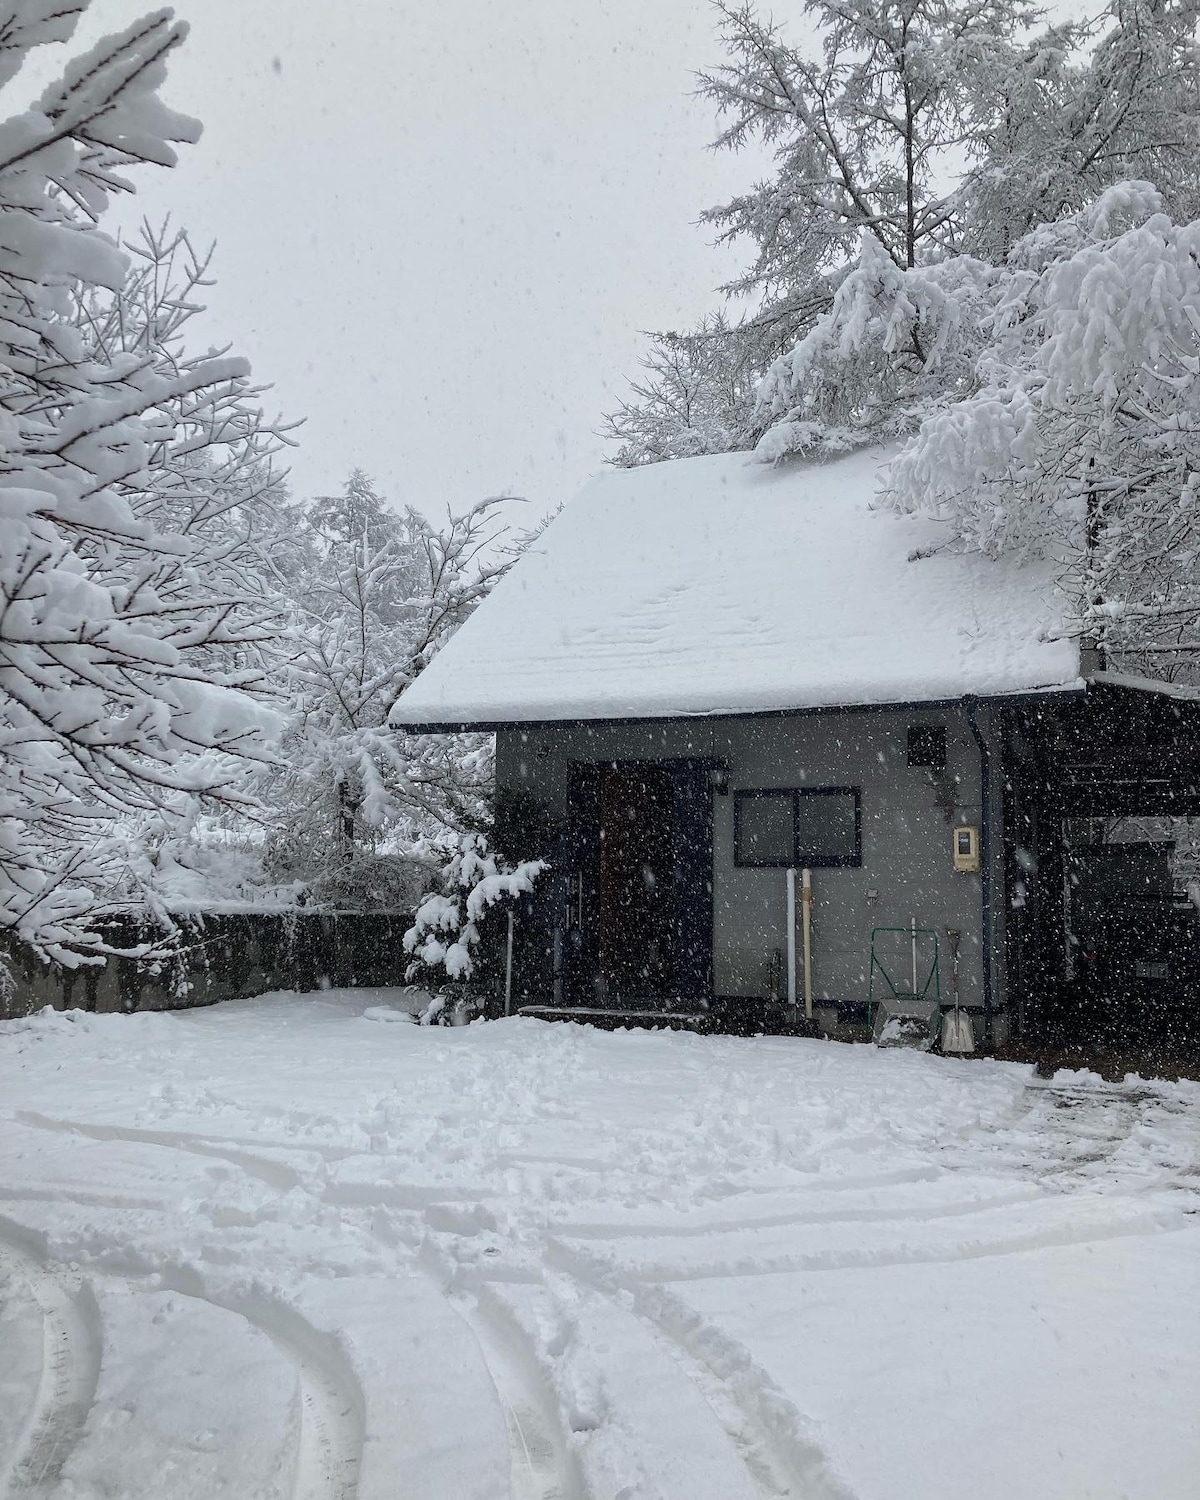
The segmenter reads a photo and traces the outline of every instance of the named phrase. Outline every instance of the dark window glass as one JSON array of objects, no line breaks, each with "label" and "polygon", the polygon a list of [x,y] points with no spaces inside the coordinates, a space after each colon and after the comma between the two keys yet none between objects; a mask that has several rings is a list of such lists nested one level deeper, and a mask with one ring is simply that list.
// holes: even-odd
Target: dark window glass
[{"label": "dark window glass", "polygon": [[859,825],[857,792],[849,789],[798,792],[796,800],[796,866],[859,865]]},{"label": "dark window glass", "polygon": [[910,767],[926,768],[938,773],[944,772],[947,764],[946,733],[944,726],[930,725],[913,725],[908,728],[907,760]]},{"label": "dark window glass", "polygon": [[818,788],[736,792],[735,797],[735,865],[810,868],[861,865],[861,826],[860,795],[857,788]]},{"label": "dark window glass", "polygon": [[787,866],[792,863],[794,851],[794,798],[790,791],[764,793],[738,793],[735,803],[735,862],[739,865]]}]

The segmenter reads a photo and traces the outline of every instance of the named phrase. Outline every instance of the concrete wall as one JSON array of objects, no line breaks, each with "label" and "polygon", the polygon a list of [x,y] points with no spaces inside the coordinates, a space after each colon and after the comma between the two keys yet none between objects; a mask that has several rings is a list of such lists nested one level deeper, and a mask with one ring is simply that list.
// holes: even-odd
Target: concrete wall
[{"label": "concrete wall", "polygon": [[[0,960],[9,970],[12,988],[0,991],[0,1019],[26,1015],[44,1007],[110,1012],[180,1009],[282,989],[303,992],[328,986],[401,985],[409,959],[401,944],[412,917],[395,913],[331,913],[300,911],[288,913],[253,912],[181,917],[178,949],[152,961],[112,957],[103,966],[87,965],[72,969],[42,962],[31,950],[0,936]],[[105,934],[115,947],[129,947],[153,937],[130,922],[112,924]]]},{"label": "concrete wall", "polygon": [[[729,794],[713,798],[714,986],[718,996],[763,998],[771,955],[786,948],[785,871],[739,868],[734,865],[734,791],[782,787],[858,786],[862,797],[862,866],[814,870],[813,972],[815,1001],[861,1001],[867,999],[871,928],[907,925],[912,919],[944,936],[947,926],[962,931],[961,991],[964,1004],[983,1005],[981,877],[953,871],[952,827],[981,822],[980,757],[964,708],[859,711],[641,725],[570,725],[502,733],[498,738],[498,787],[520,792],[544,807],[549,822],[565,822],[568,767],[571,762],[690,756],[713,757],[728,766]],[[980,708],[979,724],[992,749],[993,1001],[1003,1004],[1003,853],[999,836],[1001,796],[999,749],[986,709]],[[926,770],[907,766],[907,729],[920,722],[946,726],[948,771],[939,786]],[[901,973],[909,968],[903,940],[893,940]],[[943,994],[950,994],[949,958],[943,946]]]}]

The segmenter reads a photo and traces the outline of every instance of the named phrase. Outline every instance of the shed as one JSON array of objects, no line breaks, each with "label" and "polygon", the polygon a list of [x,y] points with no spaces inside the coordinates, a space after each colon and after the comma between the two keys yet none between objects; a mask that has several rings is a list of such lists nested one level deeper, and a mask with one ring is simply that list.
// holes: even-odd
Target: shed
[{"label": "shed", "polygon": [[[422,731],[490,730],[497,735],[498,839],[512,857],[547,857],[551,867],[519,921],[518,1003],[540,1011],[718,1015],[752,1022],[806,992],[819,1025],[831,1032],[862,1021],[869,988],[872,931],[916,927],[939,938],[942,987],[951,987],[947,943],[959,936],[959,994],[988,1040],[1001,1041],[1018,1019],[1051,1014],[1063,975],[1043,973],[1056,940],[1068,952],[1062,908],[1043,898],[1034,937],[1022,928],[1041,855],[1023,843],[1033,825],[1064,821],[1045,785],[1046,747],[1094,703],[1051,567],[956,552],[942,523],[892,514],[876,501],[886,448],[768,467],[740,453],[603,473],[570,502],[404,696],[392,716],[395,726]],[[813,896],[809,960],[804,963],[788,871],[809,870]],[[1111,682],[1100,693],[1107,717],[1136,690]]]}]

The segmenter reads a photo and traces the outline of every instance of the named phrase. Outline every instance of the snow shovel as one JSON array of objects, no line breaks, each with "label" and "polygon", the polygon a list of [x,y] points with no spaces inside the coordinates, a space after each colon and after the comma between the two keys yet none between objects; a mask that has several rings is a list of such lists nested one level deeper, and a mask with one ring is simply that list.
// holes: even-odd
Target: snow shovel
[{"label": "snow shovel", "polygon": [[941,1052],[946,1055],[965,1055],[974,1053],[973,1029],[969,1015],[960,1009],[959,962],[961,934],[958,930],[947,929],[947,937],[952,957],[952,984],[953,1006],[943,1015],[941,1034]]}]

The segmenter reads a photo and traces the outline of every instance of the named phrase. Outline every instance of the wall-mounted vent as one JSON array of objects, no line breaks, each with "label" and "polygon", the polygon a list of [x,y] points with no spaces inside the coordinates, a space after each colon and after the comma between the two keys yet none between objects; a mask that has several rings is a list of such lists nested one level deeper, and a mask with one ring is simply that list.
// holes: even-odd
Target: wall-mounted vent
[{"label": "wall-mounted vent", "polygon": [[910,725],[907,732],[907,762],[910,767],[928,769],[939,775],[945,772],[947,762],[946,731],[943,725]]}]

